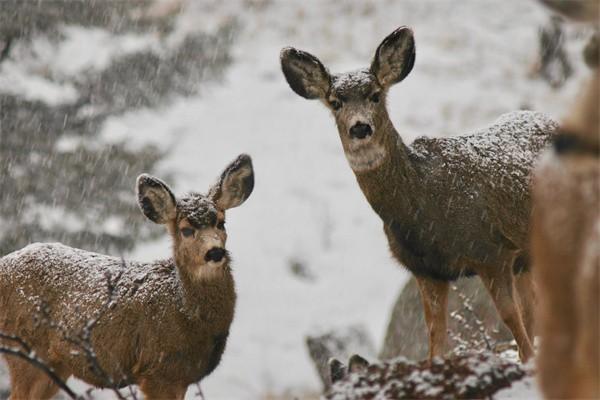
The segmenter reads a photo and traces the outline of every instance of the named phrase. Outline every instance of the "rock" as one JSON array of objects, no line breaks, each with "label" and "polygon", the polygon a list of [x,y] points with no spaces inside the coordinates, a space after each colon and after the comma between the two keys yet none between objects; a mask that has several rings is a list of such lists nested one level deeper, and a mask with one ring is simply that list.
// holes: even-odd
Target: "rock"
[{"label": "rock", "polygon": [[[477,329],[477,320],[481,321],[485,331],[493,343],[509,341],[513,339],[512,335],[502,322],[488,293],[477,277],[461,279],[453,283],[458,290],[450,289],[448,305],[448,328],[450,332],[448,336],[449,349],[458,343],[451,336],[457,336],[467,343],[471,347],[484,347],[480,334]],[[393,308],[384,343],[379,356],[383,360],[403,356],[412,360],[421,360],[427,357],[428,347],[428,336],[424,320],[424,314],[418,287],[414,278],[411,278],[402,290]],[[469,301],[473,308],[473,313],[468,311],[459,297],[459,293],[464,294]],[[459,316],[454,318],[450,316],[453,311],[458,311]],[[460,317],[465,319],[459,322]]]},{"label": "rock", "polygon": [[520,380],[532,373],[531,368],[504,359],[490,352],[467,352],[444,359],[434,358],[431,363],[427,361],[416,362],[410,361],[403,357],[370,365],[366,370],[349,374],[334,384],[325,395],[326,399],[345,400],[380,399],[478,399],[489,398],[500,389],[511,386],[512,382]]},{"label": "rock", "polygon": [[352,357],[357,354],[368,359],[374,359],[376,355],[374,343],[363,325],[354,325],[346,328],[336,330],[307,336],[306,341],[310,356],[313,361],[325,389],[329,389],[331,380],[329,361],[333,358],[339,360],[345,363]]}]

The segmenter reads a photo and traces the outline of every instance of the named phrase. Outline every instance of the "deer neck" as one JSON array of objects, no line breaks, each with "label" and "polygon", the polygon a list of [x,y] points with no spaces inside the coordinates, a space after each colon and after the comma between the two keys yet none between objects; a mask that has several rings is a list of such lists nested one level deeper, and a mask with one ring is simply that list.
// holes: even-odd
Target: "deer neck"
[{"label": "deer neck", "polygon": [[[200,320],[203,322],[217,322],[221,321],[224,327],[229,325],[233,316],[236,297],[233,277],[229,265],[227,264],[219,267],[209,266],[203,266],[191,268],[182,268],[177,265],[177,276],[181,283],[182,309],[185,315],[192,320]],[[200,273],[191,273],[189,272],[199,268],[211,269]]]},{"label": "deer neck", "polygon": [[416,192],[419,187],[415,169],[409,157],[409,150],[388,118],[383,125],[383,134],[380,138],[380,144],[384,150],[385,156],[381,162],[375,167],[366,171],[354,170],[356,178],[361,189],[374,211],[385,221],[401,218],[403,213],[413,213],[415,209],[415,202],[418,197]]}]

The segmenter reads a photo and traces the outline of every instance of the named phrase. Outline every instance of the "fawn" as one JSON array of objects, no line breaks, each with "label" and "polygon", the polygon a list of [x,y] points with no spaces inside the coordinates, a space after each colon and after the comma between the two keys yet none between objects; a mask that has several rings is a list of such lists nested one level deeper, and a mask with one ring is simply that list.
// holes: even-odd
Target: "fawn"
[{"label": "fawn", "polygon": [[521,359],[526,360],[533,354],[532,337],[534,295],[528,261],[529,245],[528,241],[530,205],[529,180],[533,164],[539,153],[548,144],[557,124],[542,114],[534,112],[517,112],[506,114],[488,128],[472,134],[445,138],[418,138],[409,147],[404,143],[391,122],[386,109],[386,93],[392,85],[403,80],[412,70],[415,60],[415,47],[413,33],[408,27],[400,27],[384,39],[377,49],[369,68],[342,74],[331,74],[314,55],[292,48],[284,48],[281,52],[281,67],[288,84],[299,95],[308,99],[320,99],[333,113],[346,157],[362,191],[375,212],[382,220],[391,251],[394,257],[414,274],[419,284],[429,333],[429,357],[442,356],[445,350],[447,318],[447,301],[449,282],[463,276],[478,275],[494,300],[497,310],[517,341]]},{"label": "fawn", "polygon": [[[253,190],[254,178],[251,157],[242,154],[224,170],[215,185],[205,194],[192,192],[177,199],[166,184],[157,178],[144,174],[137,178],[137,200],[143,214],[152,221],[166,226],[173,243],[173,256],[168,259],[147,263],[127,261],[58,244],[33,244],[0,259],[0,332],[18,336],[64,380],[72,375],[94,386],[106,387],[108,380],[118,387],[137,383],[147,399],[183,399],[188,386],[210,374],[220,362],[234,314],[236,296],[229,255],[226,250],[225,210],[238,206],[246,200]],[[22,360],[7,355],[11,384],[11,398],[43,399],[52,397],[59,389],[42,371]],[[103,375],[90,366],[90,360],[67,339],[70,333],[80,331],[95,317],[98,321],[90,336],[91,346]],[[103,312],[99,311],[106,302],[106,276],[118,277],[115,286],[115,300]],[[33,318],[44,309],[44,319]]]}]

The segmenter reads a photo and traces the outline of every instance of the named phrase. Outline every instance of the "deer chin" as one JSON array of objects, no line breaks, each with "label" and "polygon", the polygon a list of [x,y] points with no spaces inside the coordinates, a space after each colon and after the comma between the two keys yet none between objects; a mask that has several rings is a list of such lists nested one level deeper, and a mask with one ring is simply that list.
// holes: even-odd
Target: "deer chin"
[{"label": "deer chin", "polygon": [[377,168],[381,166],[387,156],[387,152],[384,146],[376,143],[369,143],[363,146],[358,146],[354,149],[350,149],[344,152],[351,168],[355,172],[366,172]]},{"label": "deer chin", "polygon": [[229,260],[225,258],[218,262],[209,261],[196,264],[190,271],[190,277],[195,281],[203,281],[222,278],[223,274],[229,271]]}]

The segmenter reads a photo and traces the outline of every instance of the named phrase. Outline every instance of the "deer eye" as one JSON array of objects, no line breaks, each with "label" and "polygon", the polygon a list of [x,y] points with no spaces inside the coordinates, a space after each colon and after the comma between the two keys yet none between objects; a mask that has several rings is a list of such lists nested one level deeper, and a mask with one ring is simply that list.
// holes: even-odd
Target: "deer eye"
[{"label": "deer eye", "polygon": [[217,229],[224,230],[225,228],[225,221],[222,221],[217,224]]},{"label": "deer eye", "polygon": [[342,107],[342,105],[341,101],[334,99],[329,102],[331,107],[335,110],[337,111],[338,110]]},{"label": "deer eye", "polygon": [[184,237],[189,237],[194,235],[195,231],[195,229],[189,227],[185,227],[181,229],[181,232]]},{"label": "deer eye", "polygon": [[375,92],[370,96],[369,100],[374,103],[378,103],[380,100],[380,92]]}]

